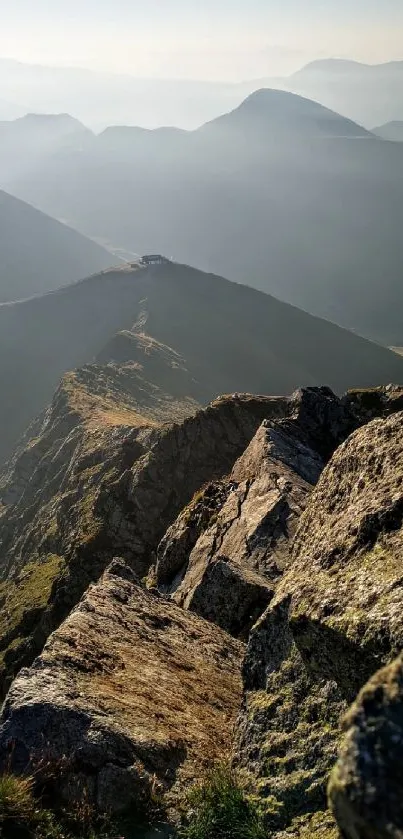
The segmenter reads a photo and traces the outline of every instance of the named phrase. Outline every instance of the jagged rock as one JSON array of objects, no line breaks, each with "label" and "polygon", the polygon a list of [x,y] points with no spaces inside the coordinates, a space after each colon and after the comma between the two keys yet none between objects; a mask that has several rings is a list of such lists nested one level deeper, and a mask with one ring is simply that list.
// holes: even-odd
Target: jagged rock
[{"label": "jagged rock", "polygon": [[197,493],[189,504],[180,514],[176,521],[169,528],[158,546],[156,572],[158,585],[161,590],[169,591],[174,582],[176,575],[187,565],[189,556],[200,536],[208,526],[211,520],[221,508],[228,495],[228,483],[222,482],[210,482],[206,487]]},{"label": "jagged rock", "polygon": [[[171,416],[175,403],[178,417],[189,412],[189,405],[183,408],[170,399],[167,411],[161,395],[159,423],[157,409],[142,380],[140,397],[135,396],[139,388],[138,370],[87,368],[65,377],[50,408],[10,465],[0,484],[3,506],[0,510],[0,597],[6,605],[0,614],[0,691],[3,695],[20,667],[29,665],[42,648],[49,633],[58,626],[78,601],[89,584],[98,579],[114,554],[122,555],[140,577],[146,574],[155,557],[156,549],[167,528],[201,486],[228,473],[253,436],[265,416],[284,414],[290,400],[244,395],[224,398],[178,424],[161,422],[166,415]],[[37,569],[44,567],[48,570],[47,585],[40,588],[33,612],[26,608],[27,590],[36,590]],[[21,585],[20,575],[27,572],[27,580]],[[128,386],[131,374],[135,380]]]},{"label": "jagged rock", "polygon": [[403,659],[401,655],[397,660],[379,671],[362,690],[345,718],[343,726],[345,733],[337,764],[332,774],[329,786],[329,799],[342,834],[349,839],[392,839],[403,835],[403,788],[402,765],[403,735]]},{"label": "jagged rock", "polygon": [[119,811],[131,806],[140,806],[154,794],[169,792],[171,804],[182,787],[200,775],[203,766],[221,755],[229,746],[233,721],[238,709],[241,692],[240,668],[245,646],[216,627],[179,608],[169,600],[140,586],[129,568],[120,560],[115,560],[98,583],[90,588],[80,603],[48,641],[42,654],[29,669],[23,669],[14,682],[3,706],[0,731],[0,759],[16,772],[35,768],[37,777],[46,782],[48,766],[61,767],[56,775],[59,792],[67,799],[76,798],[78,788],[100,810]]},{"label": "jagged rock", "polygon": [[377,388],[357,389],[349,390],[345,396],[343,402],[356,418],[358,426],[377,418],[385,417],[403,410],[403,386],[391,384]]},{"label": "jagged rock", "polygon": [[337,398],[330,388],[325,387],[317,388],[301,388],[293,394],[290,406],[290,417],[297,422],[304,442],[324,459],[328,460],[335,450],[362,421],[359,413],[354,414],[347,400]]},{"label": "jagged rock", "polygon": [[[273,595],[275,584],[288,564],[290,544],[300,516],[305,507],[313,485],[318,479],[324,465],[321,459],[306,443],[302,430],[295,421],[281,420],[276,422],[265,420],[247,449],[235,465],[226,486],[226,493],[221,489],[219,496],[222,506],[211,513],[208,507],[205,519],[208,527],[199,537],[187,556],[183,549],[186,527],[183,514],[169,533],[170,565],[177,577],[170,580],[168,589],[176,601],[185,608],[190,609],[240,637],[245,637],[253,623],[264,610]],[[167,565],[165,544],[157,565],[157,583],[161,585]],[[192,525],[191,538],[187,540],[188,546],[192,543],[195,529]]]},{"label": "jagged rock", "polygon": [[[274,597],[265,614],[252,630],[244,665],[244,701],[238,724],[238,761],[253,777],[267,810],[268,824],[278,830],[286,830],[297,817],[324,811],[327,777],[337,756],[340,739],[340,718],[365,682],[381,665],[391,661],[403,646],[403,580],[401,562],[403,534],[403,413],[374,421],[354,433],[337,450],[323,472],[302,516],[294,542],[290,566],[278,583]],[[361,834],[350,833],[357,839]]]},{"label": "jagged rock", "polygon": [[235,636],[247,640],[250,629],[265,609],[273,596],[273,589],[263,577],[246,568],[242,568],[224,556],[218,555],[211,560],[198,580],[197,584],[190,594],[181,601],[178,592],[174,598],[181,606],[198,614]]},{"label": "jagged rock", "polygon": [[[31,663],[49,636],[77,603],[89,584],[98,579],[113,555],[120,554],[140,577],[154,561],[158,544],[176,517],[207,482],[215,484],[209,503],[195,499],[182,517],[182,529],[170,530],[166,580],[172,585],[171,575],[188,571],[182,562],[188,548],[193,555],[221,521],[218,541],[202,575],[209,585],[187,593],[201,598],[200,611],[211,608],[232,632],[243,634],[275,590],[274,599],[253,631],[244,669],[245,695],[238,727],[238,761],[257,781],[259,793],[266,803],[269,823],[284,831],[299,818],[314,820],[325,805],[325,781],[338,747],[339,717],[356,691],[379,663],[388,660],[400,642],[400,579],[398,572],[400,505],[401,414],[357,432],[335,455],[315,490],[296,540],[294,565],[287,571],[291,535],[319,470],[345,436],[361,422],[359,411],[324,388],[301,391],[291,398],[250,397],[244,394],[224,397],[179,424],[163,424],[157,410],[165,416],[164,398],[153,391],[144,397],[147,404],[140,412],[135,394],[139,381],[129,386],[130,370],[87,368],[65,378],[49,411],[34,428],[1,481],[0,538],[0,646],[3,690],[22,666]],[[41,685],[63,691],[69,678],[47,663],[47,651],[31,671],[37,679],[51,672],[58,678]],[[229,574],[234,595],[228,614],[221,608]],[[254,444],[234,468],[263,421],[269,417]],[[220,575],[225,585],[212,588],[209,573]],[[50,639],[48,649],[62,642],[62,630]],[[24,671],[12,689],[19,689],[30,676]],[[78,647],[75,664],[88,654]],[[98,777],[99,790],[110,769],[103,767],[105,774]],[[170,413],[183,410],[168,400]],[[69,788],[83,777],[79,768]],[[175,556],[175,540],[180,549],[180,563]],[[155,764],[166,766],[159,752]],[[382,580],[378,586],[377,569],[382,567]],[[18,715],[28,702],[25,692]],[[118,747],[126,754],[126,739]],[[123,775],[131,786],[132,773]],[[138,776],[142,790],[143,769]]]},{"label": "jagged rock", "polygon": [[218,551],[234,560],[244,561],[253,569],[275,577],[282,572],[288,553],[289,541],[293,533],[295,523],[306,503],[305,496],[311,485],[315,484],[324,465],[324,460],[357,424],[349,408],[327,388],[306,388],[297,391],[287,402],[277,403],[277,412],[271,411],[270,421],[263,427],[234,468],[225,485],[209,488],[205,497],[202,493],[183,511],[158,548],[157,581],[164,591],[172,591],[177,588],[191,563],[189,557],[194,549],[198,551],[197,541],[202,538],[201,552],[207,555]]}]

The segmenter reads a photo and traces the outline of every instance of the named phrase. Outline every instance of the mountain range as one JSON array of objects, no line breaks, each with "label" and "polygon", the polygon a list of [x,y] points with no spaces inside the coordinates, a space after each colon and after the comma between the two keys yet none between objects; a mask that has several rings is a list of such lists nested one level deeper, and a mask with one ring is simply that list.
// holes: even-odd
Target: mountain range
[{"label": "mountain range", "polygon": [[[403,740],[403,367],[402,302],[403,145],[388,138],[390,124],[372,131],[314,101],[283,91],[262,89],[229,112],[195,130],[111,126],[98,135],[67,114],[30,115],[0,125],[0,179],[54,217],[0,190],[0,839],[157,839],[389,839],[403,836],[401,755]],[[73,71],[32,74],[31,96],[69,95]],[[347,62],[305,69],[304,79],[333,73],[337,95],[346,79],[362,78],[368,71]],[[272,288],[281,296],[400,348],[400,354],[267,293]],[[100,80],[76,71],[75,84],[83,99]],[[94,241],[105,242],[128,261],[109,267],[117,257]],[[221,266],[236,282],[200,268]],[[176,262],[169,254],[186,255],[200,267]],[[29,70],[18,66],[21,97]]]},{"label": "mountain range", "polygon": [[77,120],[66,114],[27,114],[19,119],[8,121],[0,121],[0,178],[12,177],[14,172],[18,175],[29,172],[43,159],[58,152],[82,148],[91,136],[92,132]]},{"label": "mountain range", "polygon": [[178,129],[148,130],[128,127],[111,127],[98,136],[87,135],[83,146],[81,133],[76,147],[58,150],[2,184],[7,190],[109,247],[136,253],[159,252],[173,256],[177,261],[248,284],[386,345],[402,345],[403,339],[400,313],[402,301],[403,146],[385,142],[364,128],[314,102],[286,92],[263,89],[249,96],[237,109],[191,132]]},{"label": "mountain range", "polygon": [[370,128],[375,125],[403,118],[403,61],[394,61],[382,64],[369,65],[358,62],[339,59],[326,59],[312,62],[290,77],[282,80],[276,86],[316,100],[349,118]]},{"label": "mountain range", "polygon": [[394,61],[387,64],[371,65],[338,59],[331,59],[314,61],[292,75],[284,77],[264,77],[239,83],[210,82],[168,79],[142,79],[127,75],[96,72],[83,69],[33,65],[0,58],[0,99],[6,100],[4,106],[0,108],[0,119],[12,119],[29,111],[49,113],[63,111],[71,113],[94,130],[100,130],[111,124],[129,124],[151,128],[166,125],[173,125],[191,129],[237,106],[249,94],[261,87],[272,87],[300,94],[318,102],[369,128],[375,125],[403,118],[403,98],[402,93],[403,61]]},{"label": "mountain range", "polygon": [[340,392],[349,387],[365,387],[403,379],[403,359],[390,351],[248,287],[174,263],[167,262],[147,268],[137,265],[110,270],[59,290],[18,303],[0,306],[0,386],[7,399],[3,400],[0,409],[1,444],[0,459],[6,458],[29,423],[45,408],[62,374],[89,361],[112,367],[97,378],[113,377],[113,365],[129,365],[122,379],[128,392],[130,376],[134,376],[138,402],[139,374],[145,379],[140,389],[146,394],[156,390],[152,403],[165,393],[187,405],[189,413],[222,393],[249,392],[269,394],[288,393],[298,386],[325,382]]}]

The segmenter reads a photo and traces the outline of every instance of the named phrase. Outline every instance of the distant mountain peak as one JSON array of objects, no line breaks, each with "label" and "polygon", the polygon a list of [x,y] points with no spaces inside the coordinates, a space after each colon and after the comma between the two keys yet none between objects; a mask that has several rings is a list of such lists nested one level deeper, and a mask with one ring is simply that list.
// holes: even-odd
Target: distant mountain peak
[{"label": "distant mountain peak", "polygon": [[358,71],[371,66],[354,60],[335,58],[329,58],[327,59],[318,59],[310,62],[303,67],[293,75],[298,75],[315,71],[334,72],[339,72],[346,71],[350,72],[355,70]]},{"label": "distant mountain peak", "polygon": [[337,137],[357,137],[368,138],[372,136],[370,132],[350,120],[312,100],[290,92],[268,88],[261,88],[251,94],[233,111],[208,123],[202,128],[224,127],[233,129],[240,128],[244,131],[262,130],[276,134],[295,136],[302,135],[314,138],[326,136]]},{"label": "distant mountain peak", "polygon": [[380,71],[394,69],[401,70],[403,67],[403,61],[394,61],[375,64],[370,64],[348,59],[338,58],[329,58],[327,59],[317,59],[307,64],[291,76],[291,78],[297,78],[317,72],[328,74],[342,75],[344,73],[360,75],[368,73],[376,73]]},{"label": "distant mountain peak", "polygon": [[20,125],[24,125],[30,127],[47,127],[68,128],[75,131],[79,130],[82,131],[89,132],[89,130],[84,124],[74,117],[67,113],[42,113],[30,112],[22,116],[13,121]]},{"label": "distant mountain peak", "polygon": [[398,142],[403,142],[403,120],[394,120],[379,126],[373,129],[373,133],[378,136],[385,140],[393,141]]}]

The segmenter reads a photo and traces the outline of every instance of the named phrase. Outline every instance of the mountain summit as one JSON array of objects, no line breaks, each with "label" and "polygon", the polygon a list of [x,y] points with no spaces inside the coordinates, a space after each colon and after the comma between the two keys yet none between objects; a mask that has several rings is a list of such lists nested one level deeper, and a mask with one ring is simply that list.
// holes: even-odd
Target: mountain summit
[{"label": "mountain summit", "polygon": [[371,133],[350,120],[314,101],[291,93],[273,89],[262,88],[253,93],[243,101],[241,105],[228,114],[210,122],[207,126],[210,130],[214,127],[225,128],[232,130],[240,129],[249,133],[255,130],[264,130],[276,135],[281,135],[312,138],[323,137],[350,137],[371,138]]}]

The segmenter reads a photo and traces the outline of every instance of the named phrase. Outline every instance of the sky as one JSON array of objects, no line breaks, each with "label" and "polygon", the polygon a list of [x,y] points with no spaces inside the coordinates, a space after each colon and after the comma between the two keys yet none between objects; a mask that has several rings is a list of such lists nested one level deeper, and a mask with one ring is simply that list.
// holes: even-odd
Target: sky
[{"label": "sky", "polygon": [[0,57],[14,58],[26,62],[84,67],[149,77],[192,78],[235,81],[269,75],[282,75],[292,72],[311,60],[324,57],[344,57],[374,63],[403,58],[403,0],[141,0],[11,0],[0,0]]}]

